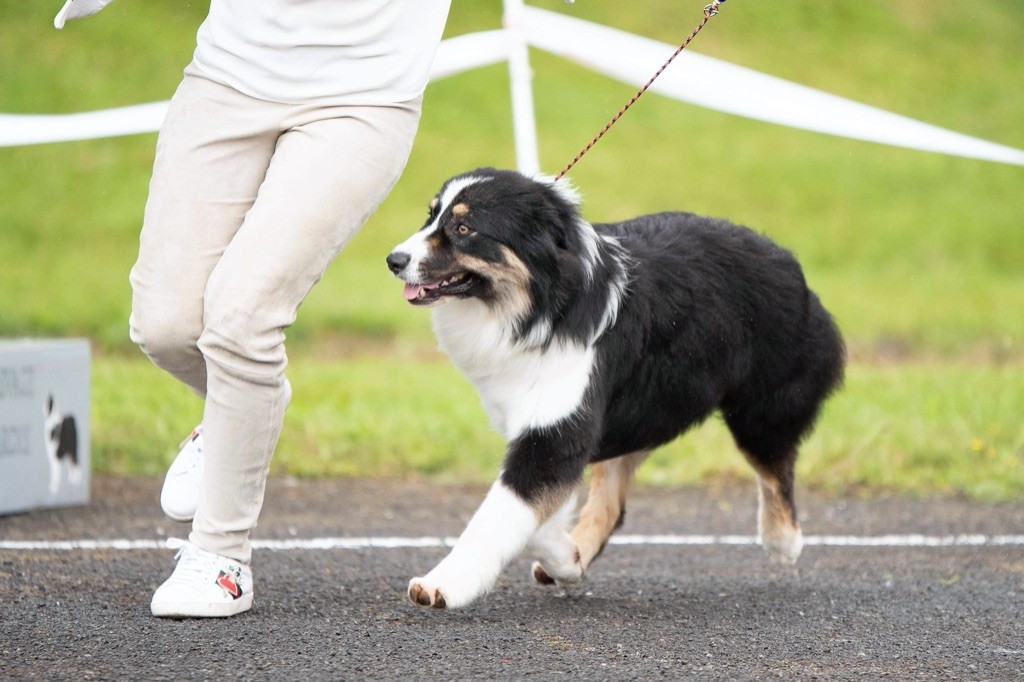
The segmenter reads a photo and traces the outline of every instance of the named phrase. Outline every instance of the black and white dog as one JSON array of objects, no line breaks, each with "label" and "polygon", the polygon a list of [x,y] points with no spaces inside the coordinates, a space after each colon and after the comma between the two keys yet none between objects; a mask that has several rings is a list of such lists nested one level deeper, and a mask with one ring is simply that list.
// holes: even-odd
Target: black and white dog
[{"label": "black and white dog", "polygon": [[[662,213],[613,224],[590,225],[578,213],[579,198],[566,182],[529,178],[512,171],[482,169],[449,179],[431,203],[426,225],[387,256],[388,267],[405,282],[404,296],[414,305],[435,305],[432,322],[441,347],[474,384],[493,425],[508,438],[507,453],[498,478],[449,555],[427,575],[410,581],[409,596],[420,606],[460,607],[487,592],[507,563],[528,547],[536,554],[533,575],[541,583],[575,584],[623,518],[626,484],[648,453],[719,410],[740,448],[759,476],[759,536],[773,559],[793,563],[803,544],[793,501],[793,470],[799,443],[812,427],[823,401],[842,381],[845,354],[842,339],[829,314],[808,287],[793,255],[745,227],[685,213]],[[589,495],[573,530],[577,490],[587,464],[594,465]]]},{"label": "black and white dog", "polygon": [[74,416],[63,414],[56,405],[53,395],[49,394],[43,409],[45,448],[50,470],[49,489],[52,494],[58,494],[62,480],[66,480],[71,485],[76,487],[81,484],[82,472],[78,459],[77,429]]}]

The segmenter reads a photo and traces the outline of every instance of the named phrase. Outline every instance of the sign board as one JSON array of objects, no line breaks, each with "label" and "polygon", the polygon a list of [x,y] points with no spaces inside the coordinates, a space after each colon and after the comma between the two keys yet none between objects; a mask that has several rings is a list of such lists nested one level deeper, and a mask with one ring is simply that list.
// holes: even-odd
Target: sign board
[{"label": "sign board", "polygon": [[77,340],[36,340],[0,341],[0,514],[24,511],[29,509],[84,504],[88,502],[90,458],[90,355],[88,341]]}]

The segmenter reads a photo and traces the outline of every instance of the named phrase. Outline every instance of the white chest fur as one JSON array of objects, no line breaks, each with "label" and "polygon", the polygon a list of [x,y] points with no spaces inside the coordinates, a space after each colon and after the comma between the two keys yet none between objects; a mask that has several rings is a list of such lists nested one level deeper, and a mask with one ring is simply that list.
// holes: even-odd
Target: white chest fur
[{"label": "white chest fur", "polygon": [[545,351],[512,343],[510,331],[481,302],[472,299],[449,302],[433,310],[433,325],[441,348],[474,385],[494,427],[511,440],[527,429],[549,426],[573,414],[583,401],[593,368],[594,352],[592,348],[574,344],[552,343]]}]

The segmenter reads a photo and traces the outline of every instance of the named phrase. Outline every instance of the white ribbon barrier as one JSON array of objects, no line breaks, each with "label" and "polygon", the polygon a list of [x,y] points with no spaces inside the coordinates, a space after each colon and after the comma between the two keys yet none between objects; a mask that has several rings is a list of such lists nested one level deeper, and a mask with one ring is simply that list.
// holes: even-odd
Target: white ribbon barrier
[{"label": "white ribbon barrier", "polygon": [[430,74],[430,80],[435,81],[477,68],[507,61],[509,53],[505,30],[493,30],[454,37],[442,42],[437,52]]},{"label": "white ribbon barrier", "polygon": [[32,115],[0,114],[0,147],[91,139],[152,132],[157,130],[164,119],[168,105],[166,101],[82,113],[47,115]]},{"label": "white ribbon barrier", "polygon": [[[165,116],[169,102],[165,101],[118,108],[71,114],[41,115],[0,114],[0,147],[101,138],[153,132],[158,130]],[[502,29],[463,35],[446,40],[441,44],[431,70],[431,80],[437,80],[469,70],[505,61],[508,55],[508,47]]]},{"label": "white ribbon barrier", "polygon": [[[753,119],[844,137],[915,149],[1024,166],[1024,151],[989,142],[947,130],[696,53],[684,51],[652,86],[651,90],[672,98],[704,107]],[[531,45],[577,62],[590,69],[638,87],[644,83],[677,47],[604,26],[527,6],[523,11],[524,31]]]},{"label": "white ribbon barrier", "polygon": [[[1016,165],[1024,165],[1024,151],[950,131],[693,52],[683,52],[650,89],[665,96],[704,107],[757,120],[854,139]],[[517,17],[521,24],[515,27],[530,45],[572,60],[600,73],[639,87],[674,50],[675,46],[527,5]],[[24,115],[0,114],[0,147],[118,136],[156,131],[165,116],[167,101],[113,109],[62,115]],[[430,76],[435,80],[509,59],[510,43],[502,29],[458,36],[441,42]]]}]

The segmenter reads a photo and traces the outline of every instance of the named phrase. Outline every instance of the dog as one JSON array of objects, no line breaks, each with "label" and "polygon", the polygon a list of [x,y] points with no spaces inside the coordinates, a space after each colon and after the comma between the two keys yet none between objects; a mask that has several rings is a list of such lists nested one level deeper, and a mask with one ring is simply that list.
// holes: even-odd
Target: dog
[{"label": "dog", "polygon": [[[50,470],[49,489],[52,495],[59,491],[62,478],[66,478],[69,484],[76,487],[81,484],[82,473],[78,460],[77,428],[74,417],[70,415],[64,416],[56,405],[53,395],[49,394],[43,408],[45,447]],[[67,476],[63,475],[66,470]]]},{"label": "dog", "polygon": [[[411,579],[407,594],[417,605],[454,608],[469,604],[491,588],[504,567],[527,547],[536,555],[531,573],[540,584],[577,584],[623,519],[626,490],[636,468],[650,452],[718,411],[759,479],[759,538],[772,559],[792,564],[803,546],[793,495],[796,449],[813,425],[824,401],[843,381],[846,348],[833,319],[807,285],[794,255],[747,228],[690,213],[663,213],[610,224],[589,224],[579,214],[579,194],[566,182],[485,167],[448,180],[430,203],[425,225],[386,256],[389,270],[404,282],[404,297],[415,306],[432,306],[432,324],[441,348],[472,382],[493,425],[507,438],[507,451],[498,477],[448,556],[424,576]],[[587,464],[593,467],[588,498],[573,529],[577,493]]]}]

